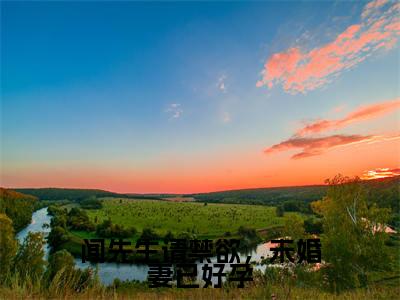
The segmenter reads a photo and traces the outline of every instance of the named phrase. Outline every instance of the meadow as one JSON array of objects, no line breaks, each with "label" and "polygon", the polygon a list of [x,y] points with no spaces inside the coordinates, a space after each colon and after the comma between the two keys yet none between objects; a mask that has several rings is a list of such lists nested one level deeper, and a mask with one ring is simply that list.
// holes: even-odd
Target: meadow
[{"label": "meadow", "polygon": [[151,228],[158,234],[163,235],[170,231],[174,234],[185,232],[196,234],[198,238],[208,238],[217,237],[229,233],[233,234],[237,232],[238,228],[242,226],[257,229],[262,229],[283,224],[285,218],[276,216],[276,208],[266,206],[250,205],[228,204],[209,204],[190,202],[171,202],[167,201],[103,198],[103,208],[96,210],[87,209],[86,211],[92,222],[99,224],[104,220],[111,219],[113,223],[129,227],[134,227],[140,232],[145,228]]}]

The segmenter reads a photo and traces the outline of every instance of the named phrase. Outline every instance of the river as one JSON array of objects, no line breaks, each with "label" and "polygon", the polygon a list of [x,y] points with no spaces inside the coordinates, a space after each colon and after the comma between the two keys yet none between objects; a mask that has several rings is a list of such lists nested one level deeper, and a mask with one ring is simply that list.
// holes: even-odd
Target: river
[{"label": "river", "polygon": [[[123,264],[106,262],[97,265],[98,273],[101,282],[107,285],[112,283],[114,279],[118,278],[121,280],[132,280],[145,281],[146,279],[149,268],[147,265],[139,264]],[[47,212],[47,208],[43,208],[33,213],[31,223],[17,234],[17,238],[21,244],[29,232],[42,232],[47,236],[51,228],[45,224],[49,225],[52,217]],[[258,246],[247,255],[251,255],[251,261],[255,261],[257,263],[261,261],[261,257],[267,257],[271,255],[271,252],[268,248],[267,243],[258,245]],[[86,268],[90,266],[95,267],[95,266],[88,263],[82,263],[81,259],[76,258],[75,260],[76,266],[82,269]],[[264,271],[266,267],[265,265],[256,264],[253,269]],[[46,242],[45,249],[45,258],[47,259],[49,251],[49,247]],[[240,254],[240,262],[245,262],[247,254]],[[217,259],[214,257],[210,260],[215,263]],[[231,269],[227,266],[224,271],[228,271]],[[201,271],[198,277],[201,281]]]}]

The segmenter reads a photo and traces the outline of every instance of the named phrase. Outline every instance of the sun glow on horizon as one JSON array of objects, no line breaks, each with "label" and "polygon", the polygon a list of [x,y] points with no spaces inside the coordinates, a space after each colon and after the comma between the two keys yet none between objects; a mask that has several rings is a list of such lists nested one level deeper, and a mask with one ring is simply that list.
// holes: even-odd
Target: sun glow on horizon
[{"label": "sun glow on horizon", "polygon": [[398,176],[400,175],[400,168],[379,168],[372,170],[368,170],[364,172],[361,176],[361,179],[365,180],[369,180],[376,179],[393,177]]}]

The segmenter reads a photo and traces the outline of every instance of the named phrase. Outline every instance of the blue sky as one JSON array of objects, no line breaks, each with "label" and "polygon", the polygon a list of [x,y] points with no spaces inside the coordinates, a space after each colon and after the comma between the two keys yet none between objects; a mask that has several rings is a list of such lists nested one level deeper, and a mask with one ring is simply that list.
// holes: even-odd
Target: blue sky
[{"label": "blue sky", "polygon": [[[95,2],[2,2],[1,56],[2,152],[2,184],[11,186],[42,185],[95,187],[148,192],[158,190],[181,191],[286,184],[283,171],[280,181],[266,182],[262,174],[279,174],[280,166],[270,163],[262,152],[265,148],[289,138],[298,127],[306,121],[332,117],[332,109],[342,106],[346,108],[342,115],[361,106],[392,100],[398,97],[398,52],[396,47],[371,53],[364,61],[336,76],[325,85],[295,94],[274,83],[274,87],[256,87],[266,62],[275,53],[284,53],[288,49],[299,47],[305,52],[331,42],[351,25],[359,23],[367,2],[297,2]],[[183,182],[179,176],[173,181],[159,182],[169,170],[175,170],[183,176],[189,172],[220,175],[207,179],[209,187]],[[356,133],[370,132],[371,128],[391,127],[396,132],[396,117],[392,114],[383,120],[359,127]],[[100,184],[80,178],[77,174],[94,169],[111,175]],[[239,165],[236,169],[231,182],[226,176],[227,165]],[[112,183],[122,176],[130,179],[121,186]],[[290,155],[284,154],[281,163],[290,167]],[[148,173],[142,189],[137,179]],[[318,183],[318,176],[304,183]],[[349,173],[362,170],[361,163]],[[62,172],[59,181],[51,179]],[[254,174],[244,180],[243,173]],[[387,3],[377,8],[390,9]],[[393,157],[387,164],[396,163]],[[200,179],[193,177],[191,183]]]}]

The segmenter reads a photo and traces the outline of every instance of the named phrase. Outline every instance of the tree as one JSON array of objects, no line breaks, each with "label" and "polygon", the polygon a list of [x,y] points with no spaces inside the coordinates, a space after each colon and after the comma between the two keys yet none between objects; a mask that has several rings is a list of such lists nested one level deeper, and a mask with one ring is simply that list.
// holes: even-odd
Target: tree
[{"label": "tree", "polygon": [[62,214],[58,214],[60,215],[55,215],[52,219],[50,225],[51,223],[51,227],[55,227],[57,226],[61,227],[65,229],[67,228],[67,219],[66,215]]},{"label": "tree", "polygon": [[304,223],[302,218],[297,214],[292,214],[285,217],[284,226],[284,230],[283,232],[285,236],[291,237],[291,239],[296,240],[303,238],[305,230],[304,229]]},{"label": "tree", "polygon": [[174,240],[174,236],[173,234],[170,230],[165,234],[164,238],[164,242],[167,243],[169,243],[173,238]]},{"label": "tree", "polygon": [[14,258],[16,254],[17,248],[17,242],[14,237],[14,231],[11,220],[8,216],[4,214],[0,214],[0,264],[1,268],[0,277],[0,283],[4,282],[10,273]]},{"label": "tree", "polygon": [[312,217],[311,217],[304,220],[304,228],[307,233],[314,234],[320,234],[323,232],[322,229],[322,221],[319,219]]},{"label": "tree", "polygon": [[338,175],[332,180],[328,180],[329,188],[325,199],[312,203],[312,209],[323,217],[322,256],[328,265],[324,269],[332,289],[337,292],[344,289],[367,285],[367,275],[369,271],[377,271],[388,267],[388,261],[389,257],[385,243],[387,235],[382,229],[387,222],[390,210],[383,208],[379,208],[374,204],[367,201],[365,187],[358,178],[352,179]]},{"label": "tree", "polygon": [[284,215],[285,210],[284,209],[283,205],[278,205],[276,208],[276,216],[279,217],[283,217]]},{"label": "tree", "polygon": [[49,261],[48,259],[49,265],[47,271],[47,277],[50,282],[58,272],[62,271],[67,274],[73,272],[75,265],[74,259],[73,257],[67,250],[63,249],[63,250],[58,251],[51,255],[50,254]]},{"label": "tree", "polygon": [[56,251],[59,247],[61,245],[69,240],[69,238],[67,232],[64,228],[59,226],[54,226],[56,227],[52,227],[52,229],[47,238],[47,239],[52,251]]},{"label": "tree", "polygon": [[71,290],[75,292],[80,292],[90,285],[97,282],[93,276],[93,269],[89,268],[83,270],[76,268],[73,256],[67,251],[63,249],[49,256],[49,265],[46,271],[46,278],[49,284],[49,291],[54,292],[54,296],[50,293],[51,299],[56,295],[58,299],[62,295],[67,295]]},{"label": "tree", "polygon": [[40,280],[44,272],[46,263],[44,259],[44,239],[42,233],[35,233],[29,232],[23,243],[19,249],[16,256],[15,261],[15,269],[19,274],[21,279],[25,281],[29,279],[33,281]]},{"label": "tree", "polygon": [[101,209],[102,207],[102,202],[95,197],[96,196],[92,196],[86,199],[81,201],[80,204],[81,207],[87,209]]},{"label": "tree", "polygon": [[149,228],[144,228],[142,231],[141,237],[140,237],[141,239],[156,240],[160,238],[159,236],[153,229]]},{"label": "tree", "polygon": [[30,223],[32,214],[34,209],[34,206],[38,199],[35,197],[16,192],[15,191],[2,188],[0,188],[0,213],[4,213],[11,219],[13,223],[12,223],[16,231],[20,230]]}]

